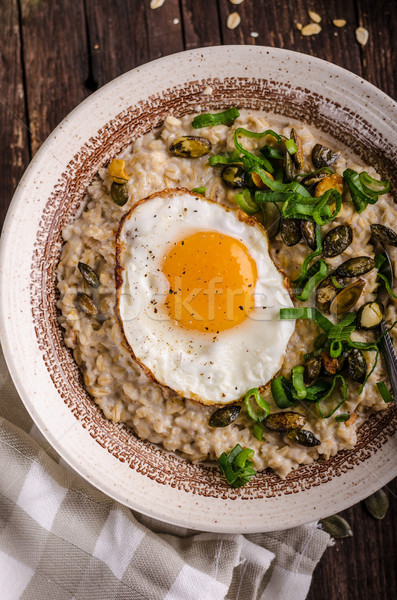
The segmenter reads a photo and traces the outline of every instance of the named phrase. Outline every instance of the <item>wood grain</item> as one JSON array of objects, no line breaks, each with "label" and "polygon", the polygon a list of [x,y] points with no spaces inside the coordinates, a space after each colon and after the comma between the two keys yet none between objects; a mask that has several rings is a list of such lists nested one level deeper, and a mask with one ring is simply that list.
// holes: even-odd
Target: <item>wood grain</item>
[{"label": "wood grain", "polygon": [[88,63],[88,53],[83,0],[74,0],[72,4],[66,0],[43,0],[33,2],[29,0],[20,0],[23,47],[23,57],[26,76],[25,87],[28,109],[28,121],[31,134],[31,150],[33,155],[49,134],[64,117],[88,95],[89,91],[86,86],[89,72]]},{"label": "wood grain", "polygon": [[29,148],[29,135],[26,120],[26,113],[22,66],[21,61],[21,43],[18,8],[16,0],[0,3],[0,39],[5,41],[0,47],[0,128],[2,139],[0,155],[1,159],[0,194],[0,218],[2,223],[14,191],[28,163],[30,157]]},{"label": "wood grain", "polygon": [[[161,8],[150,10],[149,0],[15,0],[0,0],[0,30],[3,43],[0,50],[0,129],[2,133],[0,192],[0,212],[4,215],[14,189],[29,159],[50,132],[68,112],[90,93],[120,74],[150,60],[186,49],[219,44],[254,44],[274,46],[302,52],[328,60],[359,74],[393,97],[397,96],[397,78],[396,67],[397,43],[394,29],[397,22],[397,2],[393,0],[309,0],[244,0],[240,5],[233,5],[227,0],[166,0]],[[383,521],[378,522],[368,515],[360,503],[344,512],[354,531],[354,537],[337,543],[327,551],[315,572],[308,600],[384,600],[397,597],[396,565],[397,561],[397,479],[388,486],[390,503],[389,513]],[[308,9],[321,15],[321,33],[305,38],[296,27],[296,23],[309,24]],[[369,30],[369,43],[363,48],[356,42],[354,31],[360,24]],[[227,16],[235,11],[241,16],[241,24],[233,31],[226,27]],[[336,18],[347,20],[346,26],[338,29],[331,22]]]}]

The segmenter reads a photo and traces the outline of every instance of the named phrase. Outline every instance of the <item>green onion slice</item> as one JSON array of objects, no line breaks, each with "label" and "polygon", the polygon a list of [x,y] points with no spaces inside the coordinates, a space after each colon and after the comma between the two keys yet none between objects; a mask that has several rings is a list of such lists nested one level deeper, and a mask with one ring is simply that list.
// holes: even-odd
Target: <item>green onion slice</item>
[{"label": "green onion slice", "polygon": [[223,452],[218,459],[218,465],[225,476],[229,484],[234,488],[238,488],[246,484],[256,473],[255,469],[252,468],[252,461],[248,460],[254,455],[254,450],[247,448],[242,448],[238,443],[229,453]]},{"label": "green onion slice", "polygon": [[386,181],[381,181],[376,179],[372,177],[365,171],[360,173],[359,177],[360,181],[364,188],[367,192],[373,195],[382,195],[390,191],[390,182]]},{"label": "green onion slice", "polygon": [[234,120],[241,115],[236,107],[233,107],[222,112],[213,114],[211,113],[204,113],[195,117],[192,122],[193,128],[197,129],[210,126],[221,125],[231,125],[234,121]]},{"label": "green onion slice", "polygon": [[374,347],[375,352],[376,352],[374,361],[372,366],[369,372],[367,372],[366,376],[361,386],[359,391],[359,395],[362,393],[363,389],[369,378],[375,369],[377,365],[379,354],[379,350],[378,345]]},{"label": "green onion slice", "polygon": [[235,130],[234,135],[234,143],[236,148],[239,152],[243,154],[251,161],[264,167],[269,173],[273,173],[274,169],[270,162],[264,157],[262,158],[250,152],[243,147],[238,140],[238,136],[241,135],[245,137],[254,138],[262,138],[268,135],[273,136],[278,142],[282,142],[280,136],[272,130],[267,130],[263,132],[259,133],[253,132],[240,127]]},{"label": "green onion slice", "polygon": [[344,413],[341,414],[336,416],[335,417],[335,421],[340,422],[345,422],[349,420],[350,418],[350,414]]},{"label": "green onion slice", "polygon": [[393,402],[393,397],[386,384],[384,381],[381,381],[376,383],[378,389],[385,403],[388,403]]},{"label": "green onion slice", "polygon": [[248,188],[244,188],[240,193],[235,194],[234,199],[237,204],[241,210],[250,215],[257,213],[259,210],[259,208],[252,198],[250,190]]},{"label": "green onion slice", "polygon": [[378,272],[378,273],[377,277],[383,280],[385,287],[389,295],[393,297],[395,299],[397,299],[397,296],[391,289],[390,283],[387,277],[381,273]]},{"label": "green onion slice", "polygon": [[333,340],[331,343],[329,351],[330,353],[330,357],[333,358],[337,358],[341,355],[343,347],[342,346],[342,342],[338,340]]},{"label": "green onion slice", "polygon": [[312,292],[316,286],[328,276],[329,269],[327,263],[323,260],[317,260],[308,271],[308,275],[311,274],[310,278],[308,280],[305,284],[302,291],[297,293],[295,292],[295,297],[299,300],[303,301],[307,301]]},{"label": "green onion slice", "polygon": [[333,284],[335,288],[339,289],[343,289],[347,286],[339,284],[335,276],[332,276],[331,278],[332,284]]},{"label": "green onion slice", "polygon": [[284,153],[273,146],[267,145],[261,148],[261,152],[266,158],[274,160],[283,160],[284,156]]},{"label": "green onion slice", "polygon": [[[374,204],[377,202],[379,194],[366,185],[362,183],[361,175],[362,175],[351,169],[346,169],[343,174],[343,177],[347,184],[352,198],[353,203],[358,213],[362,213],[369,204]],[[382,184],[386,182],[378,182]],[[379,193],[385,193],[384,191]]]},{"label": "green onion slice", "polygon": [[196,187],[198,188],[194,188],[191,190],[193,193],[197,193],[203,195],[204,195],[207,189],[206,187]]},{"label": "green onion slice", "polygon": [[323,315],[319,310],[314,307],[300,307],[298,308],[284,308],[280,309],[280,319],[310,319],[314,321],[327,333],[328,333],[333,325],[333,323]]},{"label": "green onion slice", "polygon": [[264,420],[270,413],[270,406],[268,402],[259,394],[258,388],[253,388],[245,394],[244,401],[246,405],[247,412],[251,419],[255,421],[260,422]]},{"label": "green onion slice", "polygon": [[253,434],[255,438],[259,441],[262,441],[263,439],[263,428],[259,423],[255,422],[254,421],[253,430]]},{"label": "green onion slice", "polygon": [[317,256],[321,255],[322,249],[322,245],[321,230],[320,226],[316,224],[315,229],[316,248],[311,254],[307,255],[303,262],[301,269],[301,276],[292,282],[297,286],[302,286],[306,279],[310,262]]},{"label": "green onion slice", "polygon": [[[317,403],[317,409],[320,416],[322,419],[328,418],[333,415],[338,408],[345,402],[347,393],[347,385],[345,379],[342,375],[338,374],[334,376],[331,386],[329,390]],[[334,399],[335,394],[333,393],[337,384],[339,380],[341,385],[342,391],[342,399]]]},{"label": "green onion slice", "polygon": [[304,373],[304,366],[294,366],[291,373],[292,383],[294,390],[294,395],[298,400],[302,400],[306,398],[307,394],[307,390],[304,381],[303,377]]},{"label": "green onion slice", "polygon": [[278,407],[282,409],[294,406],[295,402],[293,398],[292,391],[289,384],[288,380],[283,376],[279,376],[272,379],[271,384],[271,391],[275,402]]},{"label": "green onion slice", "polygon": [[319,380],[314,384],[306,388],[307,394],[305,400],[309,402],[316,403],[329,391],[331,387],[331,383],[329,381]]},{"label": "green onion slice", "polygon": [[296,153],[297,151],[297,146],[294,140],[293,139],[289,139],[285,141],[285,146],[289,154],[292,155]]}]

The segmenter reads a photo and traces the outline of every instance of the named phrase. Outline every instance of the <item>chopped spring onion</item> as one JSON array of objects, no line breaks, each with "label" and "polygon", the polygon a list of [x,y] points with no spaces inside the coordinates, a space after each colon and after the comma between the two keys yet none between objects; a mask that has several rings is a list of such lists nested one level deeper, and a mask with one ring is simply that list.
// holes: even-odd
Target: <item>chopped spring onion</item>
[{"label": "chopped spring onion", "polygon": [[[334,376],[331,386],[328,392],[322,398],[318,400],[317,405],[317,409],[320,416],[322,419],[328,418],[333,415],[336,410],[345,402],[347,393],[347,385],[345,379],[342,375],[339,374]],[[339,379],[342,389],[342,399],[340,400],[339,398],[335,401],[333,394],[335,387]]]},{"label": "chopped spring onion", "polygon": [[331,343],[329,351],[331,359],[332,358],[338,358],[342,353],[342,342],[338,340],[333,340]]},{"label": "chopped spring onion", "polygon": [[197,193],[203,195],[204,195],[207,189],[206,187],[196,187],[198,188],[194,188],[191,190],[193,193]]},{"label": "chopped spring onion", "polygon": [[304,371],[304,366],[294,366],[291,373],[292,383],[294,390],[294,395],[298,400],[302,400],[306,398],[307,392],[306,386],[303,379]]},{"label": "chopped spring onion", "polygon": [[258,388],[253,388],[245,394],[244,400],[248,414],[254,421],[260,422],[264,420],[270,413],[270,406],[268,402],[259,394]]},{"label": "chopped spring onion", "polygon": [[298,308],[284,308],[280,309],[280,319],[310,319],[314,321],[327,333],[328,333],[333,325],[333,323],[323,315],[319,310],[314,307],[300,307]]},{"label": "chopped spring onion", "polygon": [[305,284],[301,292],[295,290],[295,297],[299,300],[304,301],[308,300],[309,297],[314,289],[321,281],[327,277],[329,269],[327,263],[323,260],[317,260],[312,266],[309,270],[307,274],[313,273]]},{"label": "chopped spring onion", "polygon": [[374,204],[378,201],[378,196],[388,192],[390,188],[389,182],[385,181],[379,181],[371,177],[365,171],[359,174],[355,171],[351,169],[346,169],[343,174],[343,176],[348,186],[354,206],[359,213],[363,212],[369,204]]},{"label": "chopped spring onion", "polygon": [[376,383],[378,389],[385,403],[389,403],[393,401],[393,397],[391,393],[387,387],[385,381],[381,381]]},{"label": "chopped spring onion", "polygon": [[272,146],[268,145],[265,146],[260,149],[262,153],[266,158],[276,160],[283,160],[284,156],[284,153],[276,148]]},{"label": "chopped spring onion", "polygon": [[315,224],[315,230],[316,248],[311,254],[307,255],[303,262],[301,269],[301,276],[292,282],[297,286],[301,286],[304,283],[307,276],[309,264],[313,259],[321,254],[322,250],[322,246],[321,229],[319,225]]},{"label": "chopped spring onion", "polygon": [[341,413],[343,414],[338,415],[335,417],[335,421],[340,422],[345,422],[349,420],[350,418],[350,414],[345,413]]},{"label": "chopped spring onion", "polygon": [[241,153],[245,155],[248,159],[254,163],[258,164],[265,168],[267,172],[272,173],[274,172],[274,169],[270,162],[264,157],[262,158],[250,152],[243,147],[238,140],[238,136],[241,135],[245,137],[256,138],[261,138],[269,135],[273,136],[279,143],[281,141],[281,137],[276,133],[272,130],[267,130],[260,133],[252,132],[241,127],[240,127],[235,130],[234,135],[234,143],[237,150]]},{"label": "chopped spring onion", "polygon": [[331,389],[331,384],[327,381],[321,380],[306,388],[307,394],[305,400],[309,402],[316,403],[324,396],[324,393],[326,393]]},{"label": "chopped spring onion", "polygon": [[235,194],[234,198],[237,204],[241,210],[250,215],[257,213],[259,210],[259,208],[252,198],[250,190],[248,188],[244,188],[240,193]]},{"label": "chopped spring onion", "polygon": [[275,402],[278,407],[282,409],[294,406],[295,403],[293,398],[292,391],[289,386],[289,383],[284,376],[279,376],[272,379],[271,384],[271,391]]},{"label": "chopped spring onion", "polygon": [[269,189],[276,192],[287,193],[293,192],[298,194],[304,198],[308,198],[312,202],[317,202],[319,198],[312,198],[310,194],[305,187],[300,184],[299,182],[295,181],[285,184],[274,180],[270,178],[264,169],[259,166],[255,166],[252,171],[256,172]]},{"label": "chopped spring onion", "polygon": [[289,154],[292,155],[296,153],[297,151],[297,146],[294,140],[293,139],[289,139],[285,141],[285,146]]},{"label": "chopped spring onion", "polygon": [[378,346],[374,346],[373,350],[376,352],[375,357],[373,364],[371,368],[367,373],[359,391],[359,395],[362,393],[363,389],[369,378],[375,369],[377,365],[379,354],[379,350]]},{"label": "chopped spring onion", "polygon": [[241,115],[236,107],[233,107],[222,112],[214,114],[210,113],[204,113],[195,117],[192,122],[193,128],[197,129],[210,126],[221,125],[231,125],[234,121],[234,120]]},{"label": "chopped spring onion", "polygon": [[253,426],[253,434],[255,438],[259,441],[262,441],[263,439],[263,428],[259,423],[255,422]]},{"label": "chopped spring onion", "polygon": [[375,267],[378,271],[382,266],[387,260],[386,256],[382,253],[378,254],[377,254],[375,258]]},{"label": "chopped spring onion", "polygon": [[238,443],[229,453],[223,452],[218,459],[218,465],[225,476],[228,482],[232,487],[237,488],[241,487],[247,483],[256,473],[255,469],[252,468],[252,461],[248,460],[254,455],[254,450],[247,448],[242,448]]},{"label": "chopped spring onion", "polygon": [[395,299],[397,299],[397,295],[393,293],[393,292],[391,289],[390,283],[386,276],[381,273],[378,272],[378,273],[377,277],[381,279],[384,283],[386,289],[389,295],[393,297]]},{"label": "chopped spring onion", "polygon": [[232,164],[241,163],[240,152],[234,150],[233,152],[226,154],[218,155],[214,155],[209,157],[208,162],[213,167],[220,166],[228,164]]}]

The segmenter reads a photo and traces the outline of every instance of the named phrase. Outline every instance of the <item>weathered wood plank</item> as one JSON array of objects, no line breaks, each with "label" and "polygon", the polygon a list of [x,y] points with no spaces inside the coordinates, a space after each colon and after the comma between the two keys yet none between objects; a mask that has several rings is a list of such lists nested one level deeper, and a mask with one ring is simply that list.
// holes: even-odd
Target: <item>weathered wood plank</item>
[{"label": "weathered wood plank", "polygon": [[393,480],[386,488],[390,504],[389,510],[385,518],[381,521],[377,521],[368,514],[361,502],[342,513],[351,525],[354,534],[352,538],[337,541],[335,546],[327,549],[325,554],[314,573],[313,580],[307,600],[338,600],[342,599],[355,600],[384,600],[397,597],[397,575],[395,566],[397,558],[397,542],[396,538],[397,524],[397,480]]},{"label": "weathered wood plank", "polygon": [[[223,41],[226,44],[237,44],[241,43],[274,46],[301,52],[327,60],[344,67],[356,73],[361,75],[360,48],[355,39],[354,31],[357,26],[356,14],[354,4],[338,0],[318,0],[314,3],[310,0],[289,1],[282,4],[267,0],[258,0],[254,2],[247,0],[238,5],[233,5],[227,0],[219,0]],[[322,29],[319,34],[306,37],[301,34],[296,27],[297,22],[305,25],[311,22],[307,10],[315,10],[321,17],[320,25]],[[226,27],[227,17],[231,12],[237,12],[241,17],[241,24],[235,29],[231,30]],[[333,25],[332,20],[344,18],[347,22],[346,27],[338,28]],[[252,33],[259,35],[253,38]]]},{"label": "weathered wood plank", "polygon": [[359,25],[365,28],[369,31],[368,43],[362,49],[363,77],[368,80],[394,98],[397,98],[397,65],[396,61],[397,51],[397,38],[395,34],[395,29],[397,22],[397,2],[393,0],[386,0],[375,5],[369,0],[356,0],[359,21]]},{"label": "weathered wood plank", "polygon": [[184,36],[184,43],[185,49],[189,49],[207,46],[217,45],[221,44],[221,34],[219,24],[219,18],[217,4],[214,0],[201,0],[197,3],[190,0],[181,0],[182,15]]},{"label": "weathered wood plank", "polygon": [[83,0],[76,0],[72,3],[66,0],[32,2],[28,0],[21,0],[22,31],[29,124],[31,135],[31,149],[33,154],[57,124],[78,104],[88,95],[89,91],[86,86],[88,75],[88,65],[87,44]]},{"label": "weathered wood plank", "polygon": [[0,160],[1,169],[0,186],[0,225],[2,224],[13,194],[21,176],[29,161],[28,131],[26,122],[25,103],[23,84],[23,74],[21,62],[21,44],[17,0],[9,0],[5,2],[0,2],[0,38],[3,42],[0,47],[0,129],[1,133]]},{"label": "weathered wood plank", "polygon": [[146,15],[147,10],[146,3],[132,0],[85,0],[90,61],[90,80],[93,89],[100,87],[117,76],[149,60],[149,39]]},{"label": "weathered wood plank", "polygon": [[149,55],[149,59],[151,60],[177,52],[182,51],[184,46],[179,0],[166,0],[162,7],[153,10],[149,8],[149,2],[145,2],[148,33]]}]

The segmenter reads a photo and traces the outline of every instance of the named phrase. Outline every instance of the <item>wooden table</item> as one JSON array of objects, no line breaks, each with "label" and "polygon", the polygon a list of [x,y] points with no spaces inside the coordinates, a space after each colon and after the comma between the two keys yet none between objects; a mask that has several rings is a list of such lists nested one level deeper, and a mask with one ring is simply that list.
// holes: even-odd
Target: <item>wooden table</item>
[{"label": "wooden table", "polygon": [[[0,0],[1,61],[0,66],[0,122],[1,142],[0,212],[3,219],[15,188],[27,164],[42,142],[65,115],[87,96],[113,78],[143,63],[171,53],[202,46],[226,44],[260,44],[296,50],[326,59],[357,73],[392,96],[396,97],[397,77],[392,58],[397,56],[397,37],[394,30],[397,23],[397,0],[247,0],[234,6],[227,0],[166,0],[163,6],[154,10],[150,9],[148,0]],[[354,531],[354,537],[337,543],[327,551],[315,573],[309,600],[377,600],[397,598],[396,564],[397,560],[397,481],[388,486],[391,509],[383,521],[374,521],[359,504],[344,512]],[[296,23],[309,24],[308,9],[316,11],[322,18],[320,34],[304,38],[296,27]],[[369,30],[369,42],[362,48],[356,41],[354,32],[359,25]],[[241,24],[233,30],[226,27],[227,16],[235,10],[241,15]],[[332,23],[332,19],[346,19],[347,25],[338,29]]]}]

